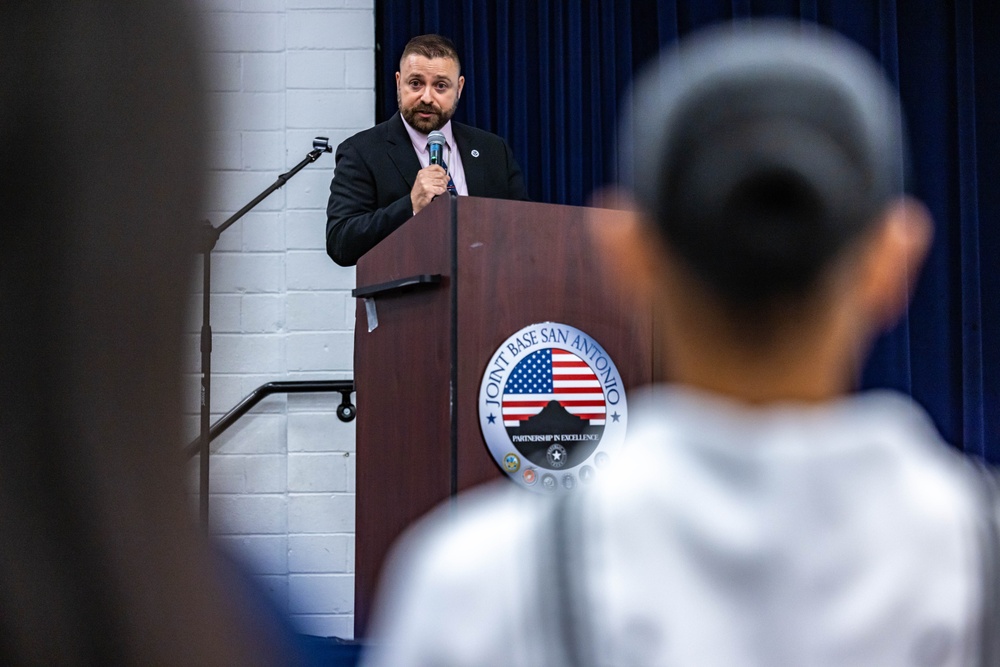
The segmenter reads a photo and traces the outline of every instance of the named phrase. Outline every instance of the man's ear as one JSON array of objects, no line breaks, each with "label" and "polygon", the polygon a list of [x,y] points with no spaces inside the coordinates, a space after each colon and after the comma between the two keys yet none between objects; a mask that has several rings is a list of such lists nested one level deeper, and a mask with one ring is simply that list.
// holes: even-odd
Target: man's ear
[{"label": "man's ear", "polygon": [[395,74],[395,79],[397,90],[399,89],[400,80],[401,78],[401,74],[398,70]]},{"label": "man's ear", "polygon": [[458,86],[456,100],[457,101],[460,99],[464,85],[465,80],[463,76],[459,76],[458,81]]},{"label": "man's ear", "polygon": [[861,304],[875,331],[885,330],[893,326],[904,313],[930,246],[933,234],[932,219],[924,204],[910,197],[902,197],[888,207],[867,243],[862,256],[863,263],[860,287]]}]

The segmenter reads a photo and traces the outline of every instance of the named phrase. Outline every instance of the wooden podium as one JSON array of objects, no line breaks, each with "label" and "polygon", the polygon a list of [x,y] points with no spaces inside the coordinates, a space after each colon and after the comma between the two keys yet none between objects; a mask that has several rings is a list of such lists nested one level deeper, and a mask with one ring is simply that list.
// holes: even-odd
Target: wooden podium
[{"label": "wooden podium", "polygon": [[590,222],[613,224],[619,211],[464,197],[441,197],[363,256],[357,266],[355,357],[357,422],[355,637],[364,638],[381,566],[392,543],[408,525],[448,497],[471,486],[502,476],[481,435],[477,407],[480,384],[489,358],[510,335],[531,324],[552,321],[582,329],[609,352],[627,389],[652,381],[652,309],[638,312],[603,275],[586,225]]}]

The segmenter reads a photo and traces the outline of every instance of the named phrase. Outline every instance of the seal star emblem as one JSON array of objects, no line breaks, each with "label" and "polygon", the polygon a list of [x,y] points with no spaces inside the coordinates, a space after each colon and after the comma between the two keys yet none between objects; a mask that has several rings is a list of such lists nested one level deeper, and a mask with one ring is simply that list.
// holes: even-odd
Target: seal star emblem
[{"label": "seal star emblem", "polygon": [[546,457],[549,465],[555,468],[562,468],[566,463],[568,453],[565,447],[558,443],[551,445],[546,452]]}]

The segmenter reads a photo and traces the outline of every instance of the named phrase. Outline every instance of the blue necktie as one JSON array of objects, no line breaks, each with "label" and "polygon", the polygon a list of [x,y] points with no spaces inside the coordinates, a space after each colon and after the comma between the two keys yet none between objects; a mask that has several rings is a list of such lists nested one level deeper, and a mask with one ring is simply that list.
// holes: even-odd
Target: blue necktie
[{"label": "blue necktie", "polygon": [[[449,192],[453,195],[458,195],[456,187],[449,172],[448,174],[448,181],[447,188]],[[442,156],[439,165],[448,173],[448,168]]]}]

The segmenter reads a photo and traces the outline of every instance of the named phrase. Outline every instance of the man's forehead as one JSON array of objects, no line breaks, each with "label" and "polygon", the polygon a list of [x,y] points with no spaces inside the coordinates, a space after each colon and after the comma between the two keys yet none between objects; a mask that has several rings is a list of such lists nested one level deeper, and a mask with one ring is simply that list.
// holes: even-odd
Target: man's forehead
[{"label": "man's forehead", "polygon": [[445,57],[430,58],[417,54],[409,54],[400,61],[400,72],[402,76],[414,75],[435,78],[457,78],[459,69],[458,63],[454,59]]}]

